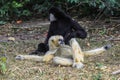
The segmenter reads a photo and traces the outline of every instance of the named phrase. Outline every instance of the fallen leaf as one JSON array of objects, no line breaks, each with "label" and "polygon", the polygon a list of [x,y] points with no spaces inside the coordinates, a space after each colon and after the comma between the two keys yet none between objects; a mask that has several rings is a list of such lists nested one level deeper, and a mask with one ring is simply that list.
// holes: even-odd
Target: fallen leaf
[{"label": "fallen leaf", "polygon": [[90,47],[90,43],[88,42],[87,41],[87,46]]},{"label": "fallen leaf", "polygon": [[18,24],[22,23],[22,20],[19,20],[15,22]]}]

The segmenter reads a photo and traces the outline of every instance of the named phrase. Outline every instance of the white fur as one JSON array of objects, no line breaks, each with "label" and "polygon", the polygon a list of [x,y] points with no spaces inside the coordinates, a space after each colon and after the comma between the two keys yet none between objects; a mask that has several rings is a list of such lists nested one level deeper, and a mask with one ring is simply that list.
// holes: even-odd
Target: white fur
[{"label": "white fur", "polygon": [[87,56],[96,55],[104,52],[105,51],[107,50],[103,47],[102,47],[100,48],[99,48],[87,51],[84,51],[84,55]]},{"label": "white fur", "polygon": [[42,61],[43,57],[42,56],[32,55],[18,55],[14,58],[17,60],[31,60],[38,61]]},{"label": "white fur", "polygon": [[82,51],[80,45],[79,47],[79,43],[75,40],[77,39],[73,38],[70,40],[70,46],[72,47],[74,54],[73,52],[73,56],[74,62],[76,58],[77,60],[77,61],[81,62],[82,61],[83,63],[84,59],[84,55]]},{"label": "white fur", "polygon": [[71,59],[60,57],[54,57],[53,59],[53,63],[59,65],[67,66],[71,66],[73,64],[73,60]]},{"label": "white fur", "polygon": [[84,64],[80,62],[78,63],[73,63],[72,67],[74,67],[78,69],[80,69],[84,67]]},{"label": "white fur", "polygon": [[50,22],[56,21],[56,20],[55,16],[51,13],[50,14]]}]

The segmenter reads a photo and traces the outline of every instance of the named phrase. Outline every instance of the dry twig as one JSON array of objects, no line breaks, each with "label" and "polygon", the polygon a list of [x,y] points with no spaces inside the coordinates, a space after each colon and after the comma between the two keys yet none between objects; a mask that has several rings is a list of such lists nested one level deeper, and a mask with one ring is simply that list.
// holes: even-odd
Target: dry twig
[{"label": "dry twig", "polygon": [[111,73],[115,75],[116,74],[120,74],[120,70],[118,70]]}]

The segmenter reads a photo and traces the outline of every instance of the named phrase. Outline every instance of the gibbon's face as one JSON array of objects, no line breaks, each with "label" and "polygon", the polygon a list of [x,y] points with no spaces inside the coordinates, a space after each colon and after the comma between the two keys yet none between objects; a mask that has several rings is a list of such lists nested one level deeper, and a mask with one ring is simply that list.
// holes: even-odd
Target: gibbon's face
[{"label": "gibbon's face", "polygon": [[54,15],[55,14],[50,13],[49,16],[50,22],[56,21],[56,19]]},{"label": "gibbon's face", "polygon": [[64,40],[62,36],[58,35],[54,36],[52,36],[49,40],[49,45],[52,46],[58,47],[64,44]]}]

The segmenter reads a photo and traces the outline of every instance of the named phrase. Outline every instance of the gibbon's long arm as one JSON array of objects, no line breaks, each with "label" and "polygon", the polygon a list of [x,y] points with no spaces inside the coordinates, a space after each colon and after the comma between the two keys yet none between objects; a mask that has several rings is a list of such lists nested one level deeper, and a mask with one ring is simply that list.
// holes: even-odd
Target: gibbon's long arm
[{"label": "gibbon's long arm", "polygon": [[75,38],[72,38],[70,41],[70,46],[72,47],[73,51],[73,63],[72,67],[74,67],[78,69],[82,68],[84,66],[82,62],[84,61],[84,55],[80,47],[78,42],[77,42]]},{"label": "gibbon's long arm", "polygon": [[71,20],[71,24],[73,29],[75,30],[74,35],[75,36],[77,37],[75,38],[82,38],[83,39],[87,37],[87,33],[84,28],[79,25],[76,21]]},{"label": "gibbon's long arm", "polygon": [[102,53],[107,50],[111,48],[112,47],[109,43],[109,45],[104,46],[100,48],[95,49],[87,51],[83,51],[84,55],[87,56],[96,55]]},{"label": "gibbon's long arm", "polygon": [[57,50],[50,50],[52,51],[48,51],[44,56],[30,55],[18,55],[14,58],[17,60],[30,60],[34,61],[47,62],[51,60],[53,58],[56,51]]},{"label": "gibbon's long arm", "polygon": [[36,61],[40,61],[41,62],[43,58],[43,56],[31,55],[18,55],[14,58],[17,60],[29,60]]}]

